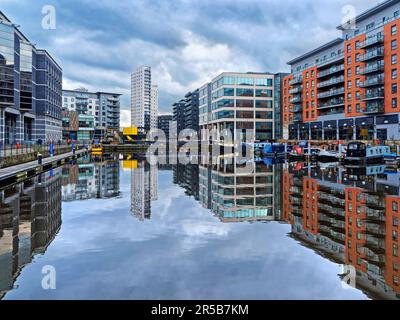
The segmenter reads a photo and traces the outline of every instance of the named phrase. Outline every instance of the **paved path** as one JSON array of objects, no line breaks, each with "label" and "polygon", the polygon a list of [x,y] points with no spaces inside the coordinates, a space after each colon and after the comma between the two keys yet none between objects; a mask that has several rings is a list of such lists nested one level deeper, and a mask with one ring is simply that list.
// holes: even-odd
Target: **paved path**
[{"label": "paved path", "polygon": [[[68,157],[71,157],[74,153],[71,152],[47,158],[43,158],[42,165],[39,165],[37,160],[30,162],[9,167],[1,169],[0,170],[0,181],[10,178],[20,173],[26,172],[27,171],[34,170],[39,167],[42,166],[56,162]],[[86,152],[85,148],[84,150],[77,150],[75,153],[77,156],[85,152]]]}]

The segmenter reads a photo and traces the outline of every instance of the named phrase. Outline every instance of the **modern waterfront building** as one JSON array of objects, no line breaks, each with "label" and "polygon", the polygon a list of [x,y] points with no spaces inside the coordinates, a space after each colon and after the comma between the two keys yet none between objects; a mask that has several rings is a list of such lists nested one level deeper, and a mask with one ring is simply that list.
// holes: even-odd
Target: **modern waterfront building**
[{"label": "modern waterfront building", "polygon": [[61,139],[61,101],[62,79],[62,69],[47,51],[38,49],[28,40],[15,24],[10,21],[4,14],[0,12],[0,139],[0,143],[10,144],[18,142],[33,142],[39,139],[47,141],[56,141]]},{"label": "modern waterfront building", "polygon": [[174,103],[172,107],[173,109],[173,121],[172,125],[171,130],[172,131],[176,132],[177,136],[179,136],[179,133],[183,131],[185,128],[185,112],[186,102],[183,98],[179,101]]},{"label": "modern waterfront building", "polygon": [[94,125],[94,132],[92,138],[100,140],[107,136],[107,134],[113,135],[120,130],[120,94],[103,92],[90,92],[84,88],[80,88],[75,90],[63,90],[63,109],[66,110],[76,112],[80,115],[89,116],[93,117]]},{"label": "modern waterfront building", "polygon": [[89,114],[81,114],[76,111],[62,111],[62,135],[64,140],[68,140],[85,142],[90,143],[95,137],[95,123],[94,116]]},{"label": "modern waterfront building", "polygon": [[167,140],[169,137],[170,131],[170,127],[171,123],[173,120],[173,114],[164,114],[162,115],[158,115],[158,129],[163,131],[165,134]]},{"label": "modern waterfront building", "polygon": [[200,130],[217,130],[221,132],[226,129],[231,130],[234,140],[240,139],[244,140],[247,133],[249,133],[248,141],[265,141],[279,138],[280,134],[275,132],[279,129],[280,124],[276,123],[275,114],[275,106],[274,101],[278,96],[280,100],[281,93],[274,90],[279,90],[280,86],[275,86],[275,77],[281,82],[281,74],[277,75],[270,73],[236,73],[226,72],[221,74],[208,83],[201,87],[199,91],[199,122]]},{"label": "modern waterfront building", "polygon": [[158,104],[158,87],[152,84],[152,80],[151,67],[144,66],[137,69],[131,76],[131,124],[136,127],[145,129],[147,131],[157,128]]},{"label": "modern waterfront building", "polygon": [[387,140],[400,140],[399,112],[400,110],[398,85],[400,80],[398,73],[400,40],[400,0],[388,0],[357,16],[355,20],[355,30],[351,23],[345,24],[336,27],[341,33],[340,37],[288,62],[291,67],[291,74],[284,78],[283,113],[285,138],[308,140],[350,140],[355,139],[370,140],[374,139]]}]

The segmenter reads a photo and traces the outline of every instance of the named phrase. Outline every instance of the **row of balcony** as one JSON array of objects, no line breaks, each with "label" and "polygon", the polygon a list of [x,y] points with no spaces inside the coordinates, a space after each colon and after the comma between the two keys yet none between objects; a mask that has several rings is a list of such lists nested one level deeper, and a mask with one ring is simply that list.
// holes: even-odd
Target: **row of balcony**
[{"label": "row of balcony", "polygon": [[290,112],[293,113],[297,113],[302,112],[302,106],[300,105],[296,105],[298,106],[295,106],[289,109]]},{"label": "row of balcony", "polygon": [[371,113],[369,114],[376,113],[383,113],[385,109],[384,102],[382,101],[378,101],[376,102],[367,102],[366,107],[365,113]]},{"label": "row of balcony", "polygon": [[381,89],[367,90],[366,94],[361,96],[361,99],[364,100],[371,100],[384,99],[384,89],[380,88]]},{"label": "row of balcony", "polygon": [[295,85],[302,84],[302,77],[297,77],[293,79],[290,81],[289,80],[289,85]]},{"label": "row of balcony", "polygon": [[345,82],[345,78],[344,76],[340,76],[340,77],[333,78],[329,80],[321,82],[317,85],[317,88],[322,88],[327,87],[341,83],[343,83]]},{"label": "row of balcony", "polygon": [[295,104],[293,103],[298,103],[302,102],[302,96],[298,96],[290,99],[290,103]]},{"label": "row of balcony", "polygon": [[384,75],[382,74],[374,76],[370,77],[369,77],[363,82],[361,82],[359,86],[362,88],[384,85],[384,80],[385,82]]},{"label": "row of balcony", "polygon": [[318,94],[318,98],[321,99],[335,96],[342,95],[345,93],[345,89],[343,86],[342,88],[330,90],[322,93]]}]

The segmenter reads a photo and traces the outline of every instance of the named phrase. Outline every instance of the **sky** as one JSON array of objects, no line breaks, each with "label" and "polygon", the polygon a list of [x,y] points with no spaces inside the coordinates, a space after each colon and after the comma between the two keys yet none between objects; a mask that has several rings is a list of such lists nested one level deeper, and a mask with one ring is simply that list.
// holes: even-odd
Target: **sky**
[{"label": "sky", "polygon": [[[81,86],[94,91],[110,91],[123,94],[122,103],[121,126],[127,126],[130,122],[130,75],[138,66],[147,65],[152,67],[154,84],[158,84],[160,91],[160,113],[171,112],[171,105],[190,91],[197,89],[223,71],[246,72],[289,72],[288,61],[341,35],[336,28],[348,13],[343,10],[347,6],[354,6],[357,15],[382,1],[372,0],[216,0],[79,0],[0,0],[0,10],[14,22],[28,38],[40,48],[47,49],[63,68],[63,89],[75,89]],[[48,4],[55,8],[56,24],[53,30],[42,28],[42,8]]]}]

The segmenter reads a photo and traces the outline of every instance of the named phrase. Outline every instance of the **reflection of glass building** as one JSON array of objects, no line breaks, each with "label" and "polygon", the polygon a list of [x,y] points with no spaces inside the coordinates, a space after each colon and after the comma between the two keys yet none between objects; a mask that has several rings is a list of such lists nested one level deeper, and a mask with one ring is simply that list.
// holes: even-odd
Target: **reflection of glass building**
[{"label": "reflection of glass building", "polygon": [[61,169],[57,169],[26,181],[23,183],[10,187],[0,192],[0,298],[8,291],[12,289],[14,282],[22,267],[31,262],[34,255],[40,253],[44,253],[60,228],[61,224]]},{"label": "reflection of glass building", "polygon": [[173,182],[183,188],[188,196],[193,196],[197,200],[199,200],[199,166],[191,164],[186,165],[178,164],[173,167]]},{"label": "reflection of glass building", "polygon": [[138,161],[136,168],[132,168],[131,183],[131,211],[133,215],[137,218],[142,221],[149,219],[151,219],[151,201],[157,200],[158,196],[158,166],[152,166],[146,161]]},{"label": "reflection of glass building", "polygon": [[77,164],[71,164],[63,168],[63,182],[62,193],[63,201],[73,201],[97,198],[99,199],[116,197],[120,195],[119,182],[120,173],[119,172],[120,166],[119,161],[108,160],[97,163],[89,163],[81,162]]},{"label": "reflection of glass building", "polygon": [[346,169],[338,167],[323,169],[310,167],[303,168],[299,167],[295,170],[289,167],[283,175],[283,199],[289,199],[289,204],[284,207],[286,218],[292,225],[292,236],[304,245],[313,249],[320,254],[340,264],[353,265],[357,271],[357,287],[373,298],[400,298],[400,262],[398,250],[399,246],[399,232],[400,176],[396,174],[385,174],[383,166],[374,166],[355,172],[351,169]]},{"label": "reflection of glass building", "polygon": [[0,12],[0,128],[0,142],[8,144],[19,142],[31,142],[40,139],[57,141],[61,139],[61,101],[62,79],[62,69],[50,55],[44,50],[38,50],[7,17]]},{"label": "reflection of glass building", "polygon": [[275,220],[275,205],[274,166],[267,166],[262,163],[248,163],[246,171],[242,165],[234,164],[236,159],[224,159],[232,161],[233,165],[221,160],[219,165],[214,165],[209,168],[200,165],[199,174],[199,182],[200,186],[199,197],[203,206],[210,209],[224,222],[257,221],[270,221]]}]

